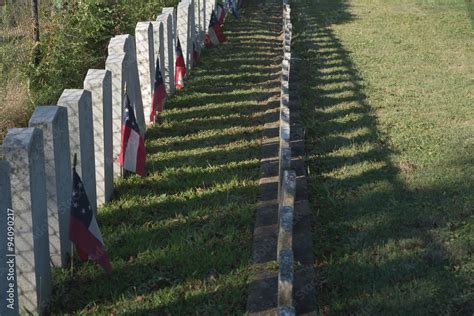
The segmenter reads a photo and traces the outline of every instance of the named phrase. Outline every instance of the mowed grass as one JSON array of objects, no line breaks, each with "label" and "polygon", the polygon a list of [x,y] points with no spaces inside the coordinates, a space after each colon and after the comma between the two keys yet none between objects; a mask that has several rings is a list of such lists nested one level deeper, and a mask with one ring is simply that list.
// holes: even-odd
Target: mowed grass
[{"label": "mowed grass", "polygon": [[302,115],[306,129],[306,149],[311,201],[315,220],[314,237],[318,276],[317,300],[320,312],[324,314],[472,315],[474,311],[474,120],[474,84],[473,80],[474,32],[465,1],[437,1],[295,0],[292,4],[294,30],[294,51],[298,58],[297,65]]},{"label": "mowed grass", "polygon": [[54,270],[54,300],[51,305],[52,314],[123,315],[224,315],[241,314],[245,311],[253,226],[257,198],[264,111],[267,99],[278,93],[279,65],[274,63],[282,52],[275,34],[262,27],[271,17],[259,15],[252,2],[248,9],[241,12],[242,17],[239,22],[228,16],[224,31],[229,41],[221,46],[205,50],[200,62],[186,82],[186,88],[167,101],[162,125],[149,130],[146,141],[148,175],[144,177],[132,176],[117,183],[114,200],[99,210],[98,218],[113,267],[113,273],[108,275],[91,263],[75,263],[74,272]]}]

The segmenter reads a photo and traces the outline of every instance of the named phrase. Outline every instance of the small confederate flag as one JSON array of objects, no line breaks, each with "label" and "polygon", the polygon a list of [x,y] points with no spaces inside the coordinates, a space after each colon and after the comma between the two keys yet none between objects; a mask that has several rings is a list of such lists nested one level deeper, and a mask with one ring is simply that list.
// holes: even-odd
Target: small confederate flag
[{"label": "small confederate flag", "polygon": [[211,43],[215,45],[217,45],[226,41],[226,40],[225,36],[217,19],[214,11],[212,11],[211,18],[209,26],[208,35]]},{"label": "small confederate flag", "polygon": [[159,64],[159,57],[156,61],[156,69],[154,87],[152,98],[151,110],[150,115],[150,122],[155,122],[155,117],[157,111],[159,116],[163,110],[164,103],[167,96],[165,87],[164,83]]},{"label": "small confederate flag", "polygon": [[224,6],[220,3],[218,3],[216,8],[217,14],[216,13],[217,20],[220,26],[221,25],[224,23],[225,15],[226,17],[226,12]]},{"label": "small confederate flag", "polygon": [[122,123],[122,138],[121,149],[119,157],[119,164],[125,169],[129,171],[134,172],[141,176],[145,176],[145,161],[146,157],[144,139],[140,132],[138,125],[136,121],[134,111],[130,103],[127,93],[124,94],[124,119]]},{"label": "small confederate flag", "polygon": [[237,5],[235,1],[236,0],[228,0],[229,2],[229,6],[231,13],[236,19],[240,19],[237,11]]},{"label": "small confederate flag", "polygon": [[74,243],[79,257],[84,261],[91,259],[98,264],[102,266],[107,273],[111,273],[112,269],[96,219],[87,196],[82,182],[74,167],[73,170],[73,183],[71,205],[71,210],[69,226],[69,240]]},{"label": "small confederate flag", "polygon": [[199,59],[199,55],[197,49],[196,50],[196,45],[193,41],[193,52],[192,56],[193,60],[193,64],[194,64],[198,63]]},{"label": "small confederate flag", "polygon": [[184,86],[184,78],[186,74],[186,68],[184,59],[183,54],[180,43],[179,39],[178,37],[178,41],[176,49],[176,71],[175,78],[176,88],[181,90]]}]

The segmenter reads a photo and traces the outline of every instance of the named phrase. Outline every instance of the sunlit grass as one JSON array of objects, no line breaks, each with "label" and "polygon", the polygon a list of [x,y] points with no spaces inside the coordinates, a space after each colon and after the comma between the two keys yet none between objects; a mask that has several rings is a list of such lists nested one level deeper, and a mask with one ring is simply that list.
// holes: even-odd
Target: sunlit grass
[{"label": "sunlit grass", "polygon": [[474,310],[472,289],[474,276],[472,237],[474,233],[473,209],[474,97],[472,82],[474,50],[472,25],[464,1],[370,1],[362,0],[340,1],[299,1],[292,2],[295,28],[295,51],[300,59],[297,63],[302,111],[306,132],[307,163],[310,171],[309,184],[316,225],[314,237],[319,277],[317,296],[320,311],[326,314],[370,314],[375,315],[398,314],[472,314]]}]

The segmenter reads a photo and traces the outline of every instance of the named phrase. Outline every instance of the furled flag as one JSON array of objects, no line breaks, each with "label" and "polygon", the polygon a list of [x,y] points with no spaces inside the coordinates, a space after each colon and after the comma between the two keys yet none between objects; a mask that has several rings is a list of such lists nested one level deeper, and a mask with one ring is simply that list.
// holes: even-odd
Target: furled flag
[{"label": "furled flag", "polygon": [[145,164],[146,156],[144,138],[141,134],[136,120],[134,110],[131,105],[127,93],[124,94],[124,118],[122,124],[122,138],[121,149],[118,162],[124,169],[135,173],[142,176],[145,176]]},{"label": "furled flag", "polygon": [[237,7],[236,0],[228,0],[229,4],[229,9],[231,13],[236,19],[240,19],[237,11]]},{"label": "furled flag", "polygon": [[216,13],[217,13],[216,15],[218,23],[222,26],[223,25],[226,14],[226,11],[224,7],[221,3],[219,3],[217,4]]},{"label": "furled flag", "polygon": [[73,243],[80,258],[84,261],[91,259],[98,264],[102,266],[107,273],[111,273],[112,269],[105,247],[98,224],[88,198],[85,192],[83,184],[74,166],[73,169],[73,182],[69,228],[69,240]]},{"label": "furled flag", "polygon": [[186,74],[186,67],[183,54],[180,43],[179,38],[178,38],[176,50],[176,67],[175,78],[176,88],[181,90],[184,86],[184,78]]},{"label": "furled flag", "polygon": [[165,87],[159,64],[160,63],[159,58],[156,61],[156,69],[154,87],[152,98],[150,117],[150,122],[154,122],[157,111],[159,116],[163,110],[165,100],[167,96]]},{"label": "furled flag", "polygon": [[195,42],[193,42],[193,52],[192,56],[193,60],[193,64],[197,64],[199,60],[199,56]]},{"label": "furled flag", "polygon": [[208,35],[211,43],[215,45],[217,45],[226,41],[226,39],[221,27],[218,22],[217,18],[215,13],[213,9],[211,16],[211,18],[209,26]]}]

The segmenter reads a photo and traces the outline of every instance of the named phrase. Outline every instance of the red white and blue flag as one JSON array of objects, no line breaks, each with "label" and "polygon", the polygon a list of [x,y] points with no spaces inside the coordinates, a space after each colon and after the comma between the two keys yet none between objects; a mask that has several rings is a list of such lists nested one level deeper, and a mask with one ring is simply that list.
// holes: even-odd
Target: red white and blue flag
[{"label": "red white and blue flag", "polygon": [[164,109],[164,103],[166,99],[167,95],[164,82],[160,68],[160,64],[159,57],[156,61],[156,67],[154,87],[152,98],[150,117],[150,122],[154,122],[156,113],[158,113],[158,117]]},{"label": "red white and blue flag", "polygon": [[84,189],[84,186],[79,176],[73,167],[73,181],[71,205],[71,210],[69,226],[69,240],[73,243],[80,258],[84,261],[91,259],[96,263],[102,266],[107,273],[111,273],[112,269],[105,247],[97,221],[87,196]]},{"label": "red white and blue flag", "polygon": [[122,124],[122,138],[121,149],[118,162],[124,169],[135,173],[142,176],[145,176],[145,164],[146,156],[144,138],[141,134],[136,120],[134,110],[131,105],[128,95],[125,92],[124,99],[124,118]]},{"label": "red white and blue flag", "polygon": [[216,9],[216,15],[218,23],[222,26],[224,22],[226,14],[226,12],[224,6],[220,3],[218,3]]},{"label": "red white and blue flag", "polygon": [[228,0],[228,3],[229,9],[231,13],[236,19],[240,19],[239,15],[238,14],[237,8],[237,4],[235,0]]},{"label": "red white and blue flag", "polygon": [[214,10],[213,9],[211,16],[208,33],[209,40],[208,41],[215,45],[217,45],[226,41],[226,39],[221,27],[221,26],[218,21]]},{"label": "red white and blue flag", "polygon": [[176,88],[181,90],[184,86],[184,78],[186,74],[186,67],[182,50],[179,38],[178,38],[176,50],[176,65],[175,80]]}]

